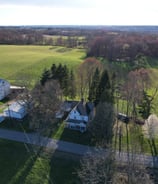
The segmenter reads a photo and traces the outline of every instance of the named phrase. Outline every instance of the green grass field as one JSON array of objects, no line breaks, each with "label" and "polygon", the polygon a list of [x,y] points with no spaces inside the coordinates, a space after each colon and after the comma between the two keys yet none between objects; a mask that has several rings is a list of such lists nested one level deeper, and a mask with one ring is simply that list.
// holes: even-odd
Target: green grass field
[{"label": "green grass field", "polygon": [[7,45],[1,45],[0,48],[0,78],[3,78],[8,80],[12,83],[16,83],[17,80],[38,80],[44,68],[49,68],[53,64],[51,63],[59,64],[59,63],[68,65],[68,67],[73,68],[75,69],[83,60],[85,56],[85,52],[83,50],[77,49],[68,49],[63,47],[41,46],[27,46]]},{"label": "green grass field", "polygon": [[[26,149],[26,145],[19,143],[0,139],[0,147],[1,145],[0,154],[0,183],[5,184],[51,184],[55,183],[58,184],[63,183],[70,184],[77,183],[76,169],[79,167],[79,160],[77,159],[72,158],[72,156],[64,155],[60,156],[60,154],[52,153],[51,154],[47,151],[40,153],[38,156],[33,153],[31,145],[27,147],[30,149]],[[32,150],[29,153],[28,150]]]}]

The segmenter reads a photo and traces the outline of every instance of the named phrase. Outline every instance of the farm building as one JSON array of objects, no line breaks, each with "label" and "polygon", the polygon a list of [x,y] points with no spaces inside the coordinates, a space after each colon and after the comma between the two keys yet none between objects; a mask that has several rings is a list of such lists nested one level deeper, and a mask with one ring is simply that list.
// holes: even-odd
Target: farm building
[{"label": "farm building", "polygon": [[158,118],[155,114],[151,114],[145,122],[145,124],[141,127],[143,128],[144,136],[148,138],[158,138]]},{"label": "farm building", "polygon": [[10,83],[7,81],[3,79],[0,79],[0,100],[1,100],[7,96],[9,93],[10,95]]},{"label": "farm building", "polygon": [[7,117],[18,119],[22,119],[27,113],[27,106],[25,102],[21,101],[16,101],[18,102],[14,102],[8,106],[9,107],[5,109],[4,112],[4,116]]},{"label": "farm building", "polygon": [[66,125],[66,127],[71,129],[80,131],[81,132],[85,132],[87,129],[87,123],[91,120],[93,119],[93,112],[92,114],[94,107],[95,106],[91,103],[85,103],[82,101],[78,103],[70,112],[66,120],[65,119]]}]

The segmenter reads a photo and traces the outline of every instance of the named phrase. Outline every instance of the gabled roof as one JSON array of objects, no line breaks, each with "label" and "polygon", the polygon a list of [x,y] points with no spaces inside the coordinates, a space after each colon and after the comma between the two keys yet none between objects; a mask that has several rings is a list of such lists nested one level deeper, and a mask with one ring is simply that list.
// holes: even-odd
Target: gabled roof
[{"label": "gabled roof", "polygon": [[88,114],[87,115],[87,110],[85,104],[83,102],[79,102],[77,106],[76,105],[76,110],[81,114],[79,115],[87,116]]},{"label": "gabled roof", "polygon": [[83,103],[82,101],[80,102],[79,102],[75,108],[76,108],[76,110],[81,114],[79,115],[88,116],[91,111],[93,110],[94,106],[95,105],[91,102]]},{"label": "gabled roof", "polygon": [[80,101],[64,101],[63,105],[62,105],[65,111],[66,110],[70,110],[68,109],[72,110],[79,102]]},{"label": "gabled roof", "polygon": [[25,112],[26,103],[22,101],[16,101],[18,102],[14,102],[10,105],[9,106],[6,110],[8,110],[16,112],[21,113]]}]

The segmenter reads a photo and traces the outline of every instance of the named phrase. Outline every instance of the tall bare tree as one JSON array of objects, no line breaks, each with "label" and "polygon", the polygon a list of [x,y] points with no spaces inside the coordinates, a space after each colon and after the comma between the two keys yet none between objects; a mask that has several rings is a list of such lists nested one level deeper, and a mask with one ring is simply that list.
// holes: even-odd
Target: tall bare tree
[{"label": "tall bare tree", "polygon": [[96,70],[96,68],[98,68],[100,72],[101,71],[102,65],[99,60],[98,60],[95,58],[89,58],[85,59],[83,63],[79,66],[78,71],[78,81],[80,93],[81,98],[87,98],[88,96],[88,95],[92,81],[93,76]]},{"label": "tall bare tree", "polygon": [[41,132],[48,130],[49,130],[49,126],[50,126],[54,123],[55,115],[56,112],[59,108],[62,95],[58,82],[53,80],[49,80],[51,81],[46,82],[44,86],[37,84],[33,90],[31,92],[31,108],[29,113],[31,118],[30,124],[30,128],[32,129],[36,129]]}]

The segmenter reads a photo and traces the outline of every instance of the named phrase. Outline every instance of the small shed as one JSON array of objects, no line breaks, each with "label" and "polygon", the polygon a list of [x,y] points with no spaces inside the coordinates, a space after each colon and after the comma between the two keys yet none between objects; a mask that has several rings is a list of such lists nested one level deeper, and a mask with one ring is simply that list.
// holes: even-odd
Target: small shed
[{"label": "small shed", "polygon": [[0,79],[0,100],[1,100],[6,97],[6,96],[10,94],[10,83],[7,81],[3,79]]},{"label": "small shed", "polygon": [[7,107],[4,111],[4,116],[7,117],[18,119],[22,119],[27,113],[27,106],[26,102],[22,101],[16,101],[18,102],[14,102]]},{"label": "small shed", "polygon": [[144,136],[148,138],[156,138],[157,140],[158,136],[158,119],[157,115],[153,114],[151,114],[145,122],[145,123],[142,127],[144,132]]}]

